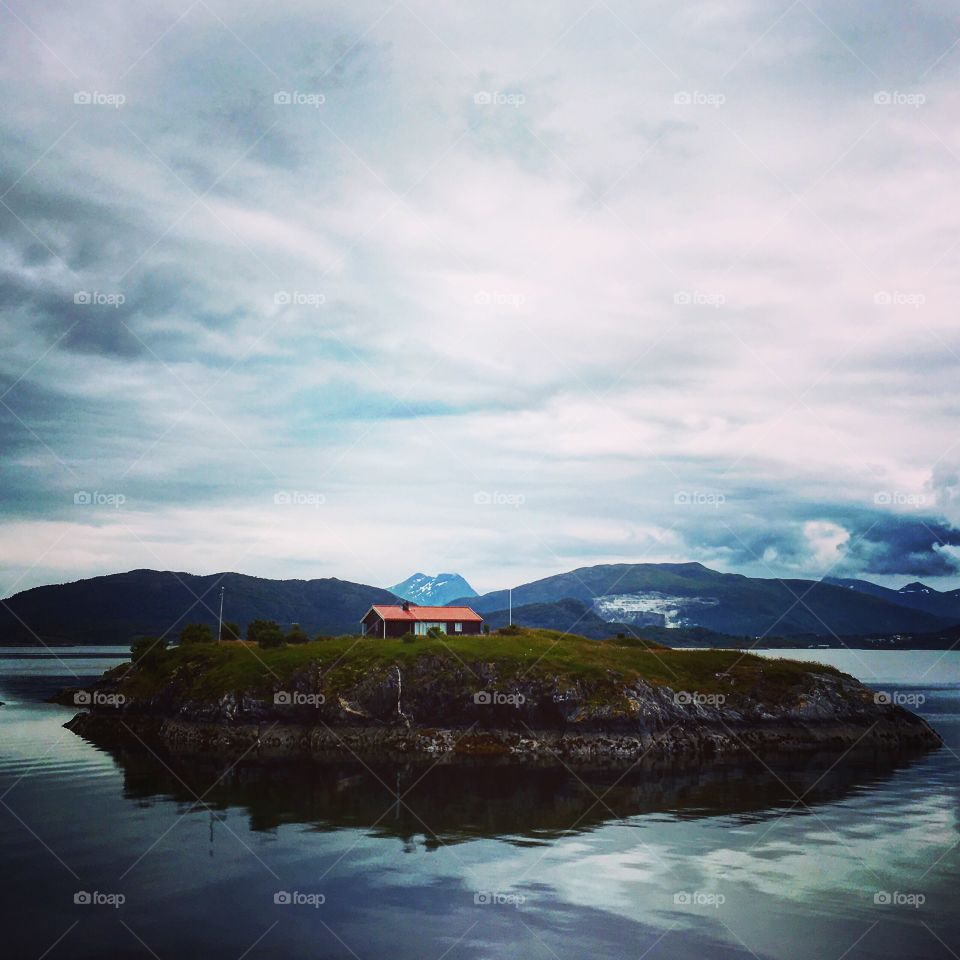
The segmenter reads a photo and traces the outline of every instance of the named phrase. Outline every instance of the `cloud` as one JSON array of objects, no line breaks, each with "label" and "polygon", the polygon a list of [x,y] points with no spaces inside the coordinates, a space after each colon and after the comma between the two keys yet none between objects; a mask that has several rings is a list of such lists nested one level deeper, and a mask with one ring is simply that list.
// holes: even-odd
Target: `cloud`
[{"label": "cloud", "polygon": [[[958,356],[955,226],[947,203],[956,175],[959,58],[948,50],[950,7],[932,2],[913,12],[863,3],[782,9],[764,1],[669,7],[643,19],[620,6],[520,5],[495,17],[451,9],[333,4],[321,13],[301,1],[199,5],[154,4],[149,15],[84,0],[65,10],[33,8],[0,39],[5,157],[0,173],[0,423],[7,581],[29,583],[146,563],[139,540],[164,542],[163,562],[175,567],[228,568],[250,529],[263,535],[249,572],[396,581],[416,567],[457,569],[490,588],[588,562],[691,559],[765,575],[817,576],[825,572],[956,579],[957,476],[951,400]],[[322,489],[330,495],[322,522],[299,525],[270,512],[272,491]],[[114,516],[79,518],[71,500],[76,489],[124,491],[137,538]],[[475,493],[523,494],[521,507],[480,509]],[[78,545],[52,561],[54,534]],[[123,95],[122,105],[93,101],[93,94]]]}]

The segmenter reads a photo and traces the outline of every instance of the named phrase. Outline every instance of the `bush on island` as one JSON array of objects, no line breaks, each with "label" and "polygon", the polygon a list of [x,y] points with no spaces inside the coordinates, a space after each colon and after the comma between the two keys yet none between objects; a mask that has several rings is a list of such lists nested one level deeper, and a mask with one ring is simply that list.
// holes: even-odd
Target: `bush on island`
[{"label": "bush on island", "polygon": [[259,619],[251,622],[247,629],[247,641],[255,642],[262,648],[280,647],[284,642],[284,635],[276,621]]},{"label": "bush on island", "polygon": [[208,625],[200,623],[190,623],[183,628],[179,636],[179,640],[181,645],[204,643],[211,643],[215,640],[212,630]]}]

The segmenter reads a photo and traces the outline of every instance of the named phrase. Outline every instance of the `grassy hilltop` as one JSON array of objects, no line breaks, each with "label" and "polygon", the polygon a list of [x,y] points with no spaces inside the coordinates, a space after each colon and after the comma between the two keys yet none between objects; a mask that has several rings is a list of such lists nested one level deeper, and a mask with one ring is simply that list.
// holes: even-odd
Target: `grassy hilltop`
[{"label": "grassy hilltop", "polygon": [[180,697],[206,701],[240,689],[266,695],[309,667],[322,671],[324,688],[329,691],[346,690],[366,676],[398,665],[404,672],[413,667],[438,679],[479,665],[493,665],[500,682],[549,678],[565,683],[585,682],[602,686],[638,680],[675,689],[731,695],[741,690],[769,703],[806,689],[816,674],[839,674],[833,667],[781,659],[764,658],[734,650],[681,650],[633,640],[598,642],[555,631],[509,628],[487,636],[422,638],[412,641],[345,636],[268,649],[244,642],[182,645],[140,662],[134,671],[123,665],[114,672],[124,692],[135,698],[152,696],[166,686],[174,684]]}]

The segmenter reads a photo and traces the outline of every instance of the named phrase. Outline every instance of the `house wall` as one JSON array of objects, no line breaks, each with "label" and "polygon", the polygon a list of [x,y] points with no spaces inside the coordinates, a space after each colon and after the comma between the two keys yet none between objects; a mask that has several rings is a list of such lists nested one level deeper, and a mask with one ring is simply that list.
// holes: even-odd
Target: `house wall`
[{"label": "house wall", "polygon": [[[482,633],[482,622],[468,621],[443,620],[438,622],[446,623],[447,631],[451,636],[464,635],[478,635]],[[415,621],[387,621],[386,637],[399,637],[413,631],[415,627]],[[383,621],[374,611],[370,611],[368,615],[363,621],[367,626],[367,635],[378,637],[384,637]],[[459,634],[455,633],[454,626],[455,622],[463,622],[463,631]]]}]

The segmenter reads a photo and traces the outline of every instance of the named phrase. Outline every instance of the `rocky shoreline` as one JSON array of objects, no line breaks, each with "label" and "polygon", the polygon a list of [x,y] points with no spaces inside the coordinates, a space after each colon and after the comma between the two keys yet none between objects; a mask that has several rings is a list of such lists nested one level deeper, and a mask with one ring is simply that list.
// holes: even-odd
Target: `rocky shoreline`
[{"label": "rocky shoreline", "polygon": [[65,725],[79,735],[96,741],[123,740],[154,742],[179,752],[270,757],[378,755],[561,757],[566,760],[609,758],[687,759],[830,749],[841,753],[855,746],[882,751],[924,750],[941,745],[941,739],[925,720],[877,695],[854,678],[834,672],[811,672],[802,685],[774,703],[760,688],[742,689],[730,679],[728,694],[682,691],[637,679],[627,683],[616,677],[569,680],[546,676],[507,679],[493,663],[440,664],[424,657],[403,672],[398,666],[369,671],[332,691],[322,666],[314,663],[290,677],[282,689],[233,691],[214,698],[185,697],[175,679],[146,696],[130,695],[129,675],[112,671],[90,689],[62,691],[59,701],[88,707]]}]

